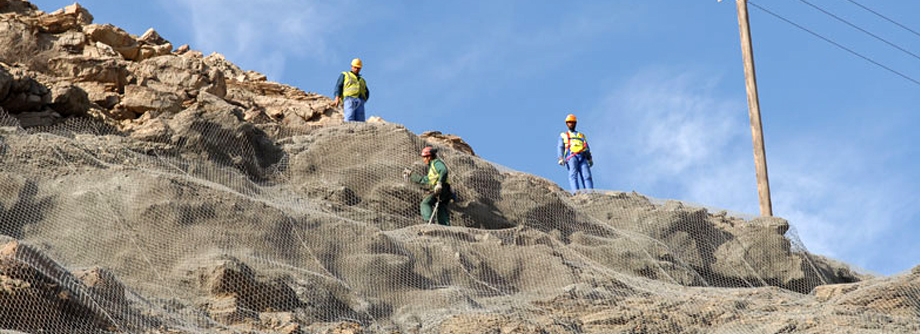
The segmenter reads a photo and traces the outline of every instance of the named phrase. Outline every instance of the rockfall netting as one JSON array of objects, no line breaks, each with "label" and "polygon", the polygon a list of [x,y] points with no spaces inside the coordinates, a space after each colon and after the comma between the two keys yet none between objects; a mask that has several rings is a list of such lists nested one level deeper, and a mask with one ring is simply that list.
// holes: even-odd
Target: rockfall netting
[{"label": "rockfall netting", "polygon": [[141,133],[128,135],[87,119],[71,119],[53,127],[22,129],[14,118],[0,110],[0,283],[0,329],[33,333],[847,333],[915,333],[920,331],[920,271],[889,277],[861,275],[843,264],[809,253],[783,219],[746,219],[673,201],[657,201],[636,193],[604,191],[572,195],[548,180],[494,165],[479,157],[441,146],[439,156],[447,164],[457,200],[449,205],[452,227],[429,225],[418,212],[425,190],[403,180],[402,169],[426,172],[418,153],[429,144],[401,126],[389,123],[341,124],[290,131],[247,123],[233,106],[202,91],[193,105]]}]

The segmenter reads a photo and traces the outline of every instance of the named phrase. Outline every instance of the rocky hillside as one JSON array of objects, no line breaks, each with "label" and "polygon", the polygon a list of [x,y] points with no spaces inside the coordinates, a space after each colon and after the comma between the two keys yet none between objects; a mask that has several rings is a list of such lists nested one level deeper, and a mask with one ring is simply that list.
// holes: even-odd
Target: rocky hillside
[{"label": "rocky hillside", "polygon": [[0,106],[15,117],[23,127],[50,125],[68,117],[89,117],[128,133],[136,133],[140,136],[154,135],[163,130],[164,122],[153,120],[181,111],[194,103],[200,92],[207,92],[240,108],[244,118],[248,123],[280,125],[292,129],[301,129],[310,125],[333,123],[341,119],[330,106],[328,98],[267,80],[264,75],[251,71],[244,71],[217,54],[206,56],[183,45],[176,48],[151,28],[139,38],[109,24],[93,24],[93,16],[77,3],[51,13],[39,12],[35,6],[25,1],[3,0],[0,4],[2,23],[0,27],[0,42],[4,47],[0,54]]},{"label": "rocky hillside", "polygon": [[[920,331],[920,269],[898,276],[878,278],[857,274],[846,265],[809,253],[781,218],[746,220],[672,202],[658,204],[637,193],[600,192],[573,196],[546,179],[499,168],[477,156],[459,137],[433,132],[417,135],[394,123],[344,124],[328,98],[267,80],[262,74],[242,70],[217,54],[205,56],[185,46],[176,47],[151,29],[138,38],[110,25],[93,24],[92,14],[77,4],[47,14],[26,1],[0,0],[0,195],[0,330],[38,333],[825,333],[843,330],[858,333],[915,333]],[[451,209],[451,228],[424,224],[417,210],[424,191],[402,180],[402,168],[425,171],[417,155],[426,144],[439,147],[458,197]]]}]

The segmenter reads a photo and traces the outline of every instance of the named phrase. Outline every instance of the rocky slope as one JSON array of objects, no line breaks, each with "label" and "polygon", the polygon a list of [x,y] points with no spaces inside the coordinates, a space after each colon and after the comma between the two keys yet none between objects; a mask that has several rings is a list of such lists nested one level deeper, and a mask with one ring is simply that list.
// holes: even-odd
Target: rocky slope
[{"label": "rocky slope", "polygon": [[[23,1],[0,0],[0,41],[6,48],[0,59],[0,236],[0,331],[91,333],[240,333],[824,333],[842,330],[857,333],[912,333],[920,331],[920,270],[893,277],[876,278],[857,274],[844,265],[807,252],[781,218],[745,220],[671,202],[659,206],[640,194],[611,192],[571,195],[543,178],[499,169],[479,157],[458,137],[431,132],[418,136],[393,123],[343,124],[327,98],[273,82],[255,72],[243,71],[217,54],[206,57],[186,46],[175,48],[152,29],[139,38],[110,25],[95,25],[89,12],[77,4],[48,14]],[[424,172],[417,153],[428,144],[440,147],[459,198],[451,210],[453,227],[424,225],[417,212],[423,191],[401,180],[404,166]]]},{"label": "rocky slope", "polygon": [[281,125],[293,129],[342,120],[330,106],[329,98],[266,80],[266,76],[250,71],[243,71],[217,53],[207,56],[184,45],[174,49],[172,44],[151,28],[139,38],[109,24],[92,24],[93,16],[77,3],[51,13],[43,13],[26,1],[4,0],[0,2],[2,20],[0,27],[0,44],[5,45],[0,55],[0,107],[13,114],[24,127],[50,125],[65,117],[80,116],[92,117],[126,132],[140,132],[142,137],[161,130],[163,122],[151,121],[165,115],[174,114],[190,105],[200,92],[207,92],[239,107],[248,123]]}]

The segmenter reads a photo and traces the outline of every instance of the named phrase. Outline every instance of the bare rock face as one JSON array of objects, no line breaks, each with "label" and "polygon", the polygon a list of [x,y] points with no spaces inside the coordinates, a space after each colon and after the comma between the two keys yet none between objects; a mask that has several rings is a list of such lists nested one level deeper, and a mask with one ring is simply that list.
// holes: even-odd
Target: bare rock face
[{"label": "bare rock face", "polygon": [[428,131],[421,134],[419,137],[429,142],[453,148],[454,149],[475,156],[475,154],[471,146],[464,141],[461,137],[450,134],[443,134],[438,131]]}]

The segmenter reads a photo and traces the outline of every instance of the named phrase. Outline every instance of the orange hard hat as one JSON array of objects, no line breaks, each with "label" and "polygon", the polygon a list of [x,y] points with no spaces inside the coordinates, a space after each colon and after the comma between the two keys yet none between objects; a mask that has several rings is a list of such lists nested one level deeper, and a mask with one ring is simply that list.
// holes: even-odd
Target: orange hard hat
[{"label": "orange hard hat", "polygon": [[567,123],[570,122],[577,122],[577,119],[575,115],[571,114],[570,114],[565,118],[565,122]]},{"label": "orange hard hat", "polygon": [[431,146],[427,146],[422,150],[421,155],[423,157],[428,157],[434,155],[432,154],[436,152]]}]

